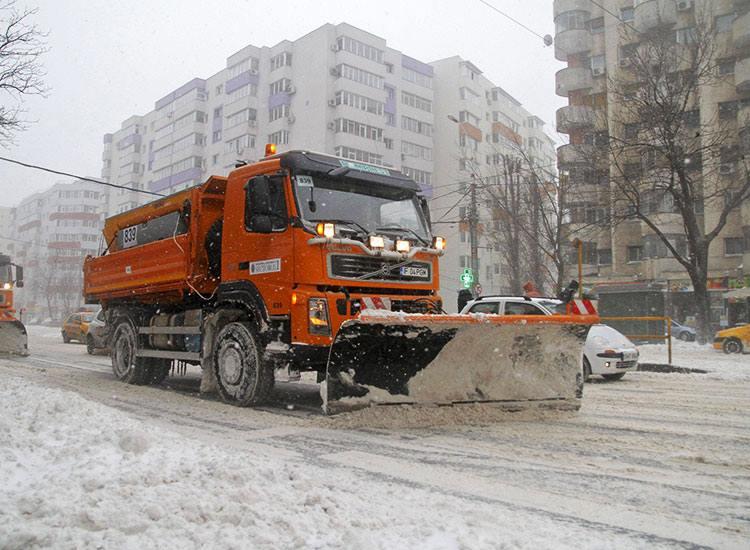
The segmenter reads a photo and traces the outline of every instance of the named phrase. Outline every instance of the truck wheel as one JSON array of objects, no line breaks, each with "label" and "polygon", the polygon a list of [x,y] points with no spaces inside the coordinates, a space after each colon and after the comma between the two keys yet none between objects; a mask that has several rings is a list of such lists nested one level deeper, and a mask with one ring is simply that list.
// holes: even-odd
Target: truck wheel
[{"label": "truck wheel", "polygon": [[724,341],[722,348],[725,354],[743,353],[743,347],[742,343],[739,339],[731,338]]},{"label": "truck wheel", "polygon": [[95,346],[93,337],[89,334],[86,339],[86,344],[87,352],[90,356],[94,354],[96,349]]},{"label": "truck wheel", "polygon": [[112,340],[111,353],[113,372],[118,379],[129,384],[143,384],[148,382],[148,370],[147,365],[143,358],[136,357],[137,343],[137,338],[135,329],[131,323],[126,320],[122,320],[116,326]]},{"label": "truck wheel", "polygon": [[214,344],[212,362],[220,395],[225,402],[243,406],[250,406],[259,404],[265,401],[270,393],[273,381],[273,369],[263,359],[263,351],[256,332],[251,328],[240,322],[230,322],[218,331]]}]

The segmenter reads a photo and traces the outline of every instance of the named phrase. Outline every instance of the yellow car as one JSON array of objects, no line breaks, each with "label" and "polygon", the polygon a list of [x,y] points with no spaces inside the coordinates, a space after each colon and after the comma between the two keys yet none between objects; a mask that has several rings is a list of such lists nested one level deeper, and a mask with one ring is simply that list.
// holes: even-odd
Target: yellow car
[{"label": "yellow car", "polygon": [[72,340],[75,340],[81,343],[85,343],[89,323],[94,319],[95,313],[93,312],[79,312],[68,316],[63,323],[61,330],[62,338],[64,343],[68,343]]},{"label": "yellow car", "polygon": [[742,353],[746,347],[750,347],[750,324],[739,326],[727,329],[717,332],[713,343],[713,347],[718,350],[723,350],[726,354],[737,353]]}]

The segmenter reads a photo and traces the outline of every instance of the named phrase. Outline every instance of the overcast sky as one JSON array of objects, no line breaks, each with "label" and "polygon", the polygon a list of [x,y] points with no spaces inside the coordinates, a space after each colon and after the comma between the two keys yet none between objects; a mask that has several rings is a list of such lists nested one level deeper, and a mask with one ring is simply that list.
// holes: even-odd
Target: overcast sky
[{"label": "overcast sky", "polygon": [[[0,152],[4,156],[77,174],[100,176],[103,133],[116,131],[125,118],[152,110],[155,101],[196,76],[206,78],[224,67],[226,58],[246,45],[271,46],[284,39],[294,40],[325,23],[346,22],[386,39],[389,46],[425,62],[460,54],[478,66],[490,80],[501,86],[548,123],[548,132],[557,139],[554,129],[554,113],[566,100],[555,95],[554,73],[564,65],[554,59],[553,48],[544,46],[542,40],[476,0],[447,1],[409,0],[319,0],[315,1],[195,0],[18,0],[19,6],[39,7],[35,22],[48,33],[49,52],[43,58],[49,97],[26,100],[27,118],[36,121],[29,130],[18,135],[16,144]],[[65,178],[0,162],[0,206],[13,206],[31,192],[40,191]],[[553,34],[552,0],[487,0],[541,35]]]}]

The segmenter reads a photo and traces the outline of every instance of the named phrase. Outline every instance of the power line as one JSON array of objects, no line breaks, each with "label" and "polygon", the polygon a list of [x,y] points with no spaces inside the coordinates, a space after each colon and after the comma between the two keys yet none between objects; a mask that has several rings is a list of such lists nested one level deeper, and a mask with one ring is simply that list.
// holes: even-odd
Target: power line
[{"label": "power line", "polygon": [[16,160],[0,156],[0,160],[19,165],[29,168],[39,170],[46,172],[73,178],[80,180],[94,183],[120,189],[161,197],[165,196],[164,194],[150,191],[137,189],[119,185],[69,173],[56,170],[37,165],[26,163]]},{"label": "power line", "polygon": [[500,14],[524,29],[529,32],[540,38],[544,41],[545,37],[538,33],[533,30],[519,21],[515,19],[506,13],[500,10],[488,2],[484,0],[478,0],[483,4]]}]

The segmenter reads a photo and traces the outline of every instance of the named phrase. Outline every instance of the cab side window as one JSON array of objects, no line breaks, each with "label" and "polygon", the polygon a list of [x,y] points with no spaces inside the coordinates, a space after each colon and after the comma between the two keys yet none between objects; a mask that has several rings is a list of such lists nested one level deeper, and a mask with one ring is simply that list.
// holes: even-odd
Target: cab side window
[{"label": "cab side window", "polygon": [[284,231],[288,224],[287,208],[284,191],[284,178],[280,176],[259,176],[249,180],[245,187],[246,194],[245,199],[246,204],[245,211],[245,223],[247,231],[257,231],[257,216],[269,216],[271,224],[272,231]]},{"label": "cab side window", "polygon": [[481,302],[471,306],[470,313],[498,314],[498,302],[493,303],[487,302],[481,303]]},{"label": "cab side window", "polygon": [[545,313],[539,308],[532,303],[524,302],[506,302],[504,311],[506,315],[542,315]]}]

